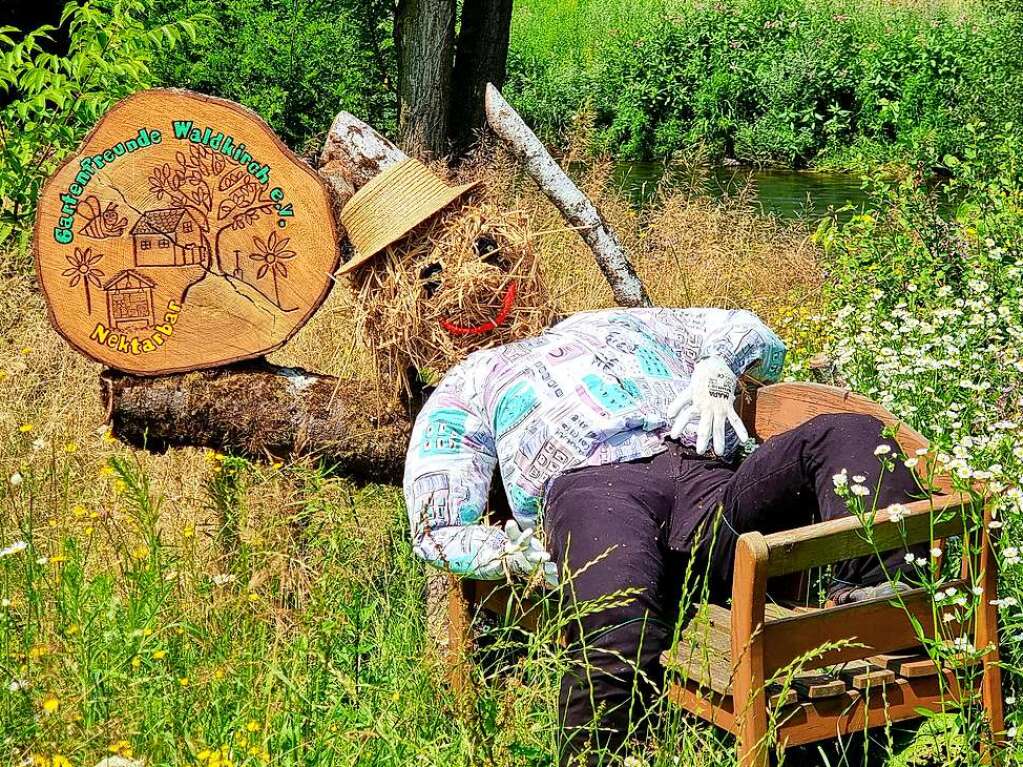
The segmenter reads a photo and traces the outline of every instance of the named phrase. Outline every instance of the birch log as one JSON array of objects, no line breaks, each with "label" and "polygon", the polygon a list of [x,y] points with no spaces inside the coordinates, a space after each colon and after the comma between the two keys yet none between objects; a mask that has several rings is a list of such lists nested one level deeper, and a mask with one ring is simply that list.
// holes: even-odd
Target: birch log
[{"label": "birch log", "polygon": [[644,287],[617,236],[594,205],[574,183],[552,157],[543,144],[491,83],[487,85],[485,109],[489,125],[517,157],[541,190],[559,210],[571,226],[575,228],[592,251],[600,269],[611,287],[616,303],[626,307],[650,306],[651,302]]}]

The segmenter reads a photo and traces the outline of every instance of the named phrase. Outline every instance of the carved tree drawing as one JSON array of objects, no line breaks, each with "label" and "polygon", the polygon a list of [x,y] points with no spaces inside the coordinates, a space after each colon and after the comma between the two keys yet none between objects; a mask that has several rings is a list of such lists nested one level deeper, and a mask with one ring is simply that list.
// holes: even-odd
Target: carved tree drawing
[{"label": "carved tree drawing", "polygon": [[187,153],[180,151],[175,153],[176,164],[165,163],[155,168],[149,178],[150,190],[158,200],[168,199],[172,206],[189,210],[194,214],[201,228],[203,244],[210,256],[203,265],[210,271],[226,277],[231,273],[223,264],[220,251],[220,238],[223,232],[231,229],[238,230],[246,228],[273,209],[275,204],[266,195],[266,186],[255,181],[244,167],[222,154],[200,145],[191,144]]}]

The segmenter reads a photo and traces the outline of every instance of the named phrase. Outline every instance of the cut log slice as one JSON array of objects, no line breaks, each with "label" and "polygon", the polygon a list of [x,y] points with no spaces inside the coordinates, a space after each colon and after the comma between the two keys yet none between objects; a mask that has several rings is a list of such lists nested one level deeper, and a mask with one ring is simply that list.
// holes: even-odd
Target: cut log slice
[{"label": "cut log slice", "polygon": [[327,296],[340,257],[328,190],[313,169],[293,155],[256,114],[234,103],[180,90],[155,89],[137,93],[113,107],[45,185],[39,200],[34,245],[38,275],[54,327],[78,351],[113,368],[144,375],[191,370],[259,357],[285,343],[307,320]]}]

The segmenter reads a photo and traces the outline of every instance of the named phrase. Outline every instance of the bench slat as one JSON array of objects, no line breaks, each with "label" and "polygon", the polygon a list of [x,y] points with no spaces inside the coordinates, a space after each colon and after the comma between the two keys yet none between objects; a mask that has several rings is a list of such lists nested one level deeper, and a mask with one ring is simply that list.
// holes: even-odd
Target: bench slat
[{"label": "bench slat", "polygon": [[[793,659],[814,651],[826,641],[836,641],[843,637],[860,646],[850,646],[826,651],[814,660],[815,665],[828,666],[921,646],[907,612],[918,620],[926,636],[934,636],[933,604],[930,596],[921,588],[901,594],[903,606],[885,599],[874,600],[803,613],[779,620],[768,621],[765,626],[765,673],[769,675],[791,663]],[[962,629],[960,624],[953,622],[945,625],[944,630],[956,634]],[[964,582],[957,580],[949,583],[961,589],[965,587]]]},{"label": "bench slat", "polygon": [[[731,615],[729,610],[714,604],[706,604],[684,630],[674,654],[666,653],[661,657],[664,667],[680,672],[687,678],[722,695],[731,695],[733,671],[730,633]],[[788,705],[801,696],[806,699],[818,699],[843,694],[847,689],[846,683],[838,678],[820,671],[804,670],[794,675],[784,700],[780,696],[779,685],[771,685],[768,691],[775,690],[771,699],[772,706]],[[772,604],[767,606],[769,612],[779,617],[799,614],[786,608]]]},{"label": "bench slat", "polygon": [[[888,512],[881,510],[876,513],[872,531],[872,540],[868,540],[860,520],[853,516],[841,518],[776,533],[764,536],[770,552],[767,567],[768,578],[803,571],[848,559],[906,547],[907,543],[914,544],[934,540],[960,536],[963,531],[962,508],[972,503],[971,498],[957,495],[938,497],[906,504],[910,510],[901,523],[890,523]],[[934,515],[933,528],[931,518],[932,510]]]}]

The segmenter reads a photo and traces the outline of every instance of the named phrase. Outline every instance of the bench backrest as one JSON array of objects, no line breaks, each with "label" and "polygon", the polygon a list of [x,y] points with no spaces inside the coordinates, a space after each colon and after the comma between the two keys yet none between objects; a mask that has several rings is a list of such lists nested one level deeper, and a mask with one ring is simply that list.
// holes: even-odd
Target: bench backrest
[{"label": "bench backrest", "polygon": [[[909,504],[905,516],[892,521],[890,513],[881,509],[865,520],[852,516],[768,535],[748,533],[740,537],[734,573],[732,623],[733,657],[755,665],[754,676],[764,679],[827,642],[849,640],[860,646],[840,647],[818,654],[807,667],[818,667],[921,646],[918,626],[928,638],[942,631],[957,636],[961,626],[953,623],[935,627],[933,599],[921,588],[904,593],[897,604],[882,600],[809,611],[771,620],[765,620],[766,579],[801,572],[854,557],[962,536],[969,520],[976,518],[971,497],[952,493],[950,477],[932,477],[935,496]],[[913,456],[915,449],[929,447],[926,439],[871,400],[831,386],[795,383],[766,386],[755,392],[743,415],[760,440],[788,430],[819,414],[849,412],[870,414],[896,429],[896,439],[905,454]],[[989,551],[986,521],[965,538],[962,578],[946,585],[968,591],[972,583],[989,583],[993,594],[995,562]]]}]

